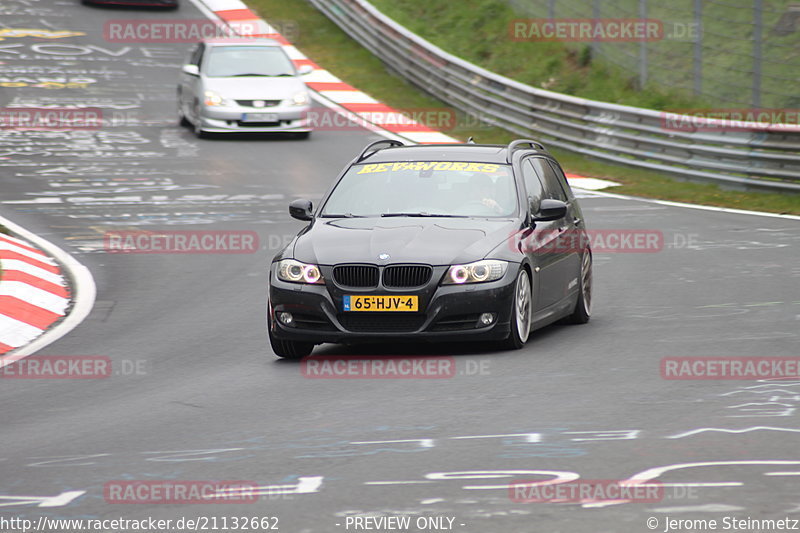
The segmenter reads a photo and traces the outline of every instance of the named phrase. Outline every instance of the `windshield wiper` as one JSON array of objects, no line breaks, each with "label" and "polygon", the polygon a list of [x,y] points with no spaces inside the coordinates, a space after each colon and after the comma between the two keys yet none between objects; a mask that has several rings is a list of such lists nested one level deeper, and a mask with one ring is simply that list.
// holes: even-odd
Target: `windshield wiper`
[{"label": "windshield wiper", "polygon": [[365,216],[363,215],[354,215],[351,213],[347,213],[345,214],[326,214],[320,215],[320,218],[365,218]]},{"label": "windshield wiper", "polygon": [[462,215],[442,214],[419,212],[411,212],[405,213],[399,212],[401,213],[385,213],[381,214],[381,217],[434,217],[457,218],[469,218],[468,216]]}]

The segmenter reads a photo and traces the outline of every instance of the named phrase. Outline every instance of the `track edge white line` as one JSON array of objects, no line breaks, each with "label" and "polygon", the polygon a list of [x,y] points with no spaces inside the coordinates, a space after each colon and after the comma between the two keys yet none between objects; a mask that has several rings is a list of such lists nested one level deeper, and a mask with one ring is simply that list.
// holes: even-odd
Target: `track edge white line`
[{"label": "track edge white line", "polygon": [[72,305],[68,314],[64,317],[54,326],[46,330],[39,336],[28,344],[19,347],[0,357],[0,368],[31,355],[65,336],[83,322],[93,308],[96,297],[96,284],[88,268],[79,262],[68,253],[49,241],[0,215],[0,223],[11,231],[32,243],[58,261],[72,282]]}]

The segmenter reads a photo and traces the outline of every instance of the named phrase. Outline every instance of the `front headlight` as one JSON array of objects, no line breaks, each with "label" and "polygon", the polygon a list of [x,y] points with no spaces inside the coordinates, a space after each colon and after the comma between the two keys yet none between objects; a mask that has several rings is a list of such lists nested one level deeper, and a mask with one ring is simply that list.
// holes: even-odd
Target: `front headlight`
[{"label": "front headlight", "polygon": [[278,262],[277,269],[277,276],[280,280],[294,283],[317,284],[324,284],[324,280],[319,269],[316,265],[307,264],[291,259],[285,259]]},{"label": "front headlight", "polygon": [[442,282],[443,285],[455,284],[478,283],[494,281],[503,277],[507,269],[508,263],[504,261],[496,260],[483,260],[464,265],[454,265],[449,268]]},{"label": "front headlight", "polygon": [[222,97],[219,93],[211,90],[206,90],[204,93],[204,102],[206,106],[221,106],[228,105],[228,101]]},{"label": "front headlight", "polygon": [[298,106],[305,105],[309,104],[309,96],[307,92],[303,91],[296,94],[292,97],[293,104]]}]

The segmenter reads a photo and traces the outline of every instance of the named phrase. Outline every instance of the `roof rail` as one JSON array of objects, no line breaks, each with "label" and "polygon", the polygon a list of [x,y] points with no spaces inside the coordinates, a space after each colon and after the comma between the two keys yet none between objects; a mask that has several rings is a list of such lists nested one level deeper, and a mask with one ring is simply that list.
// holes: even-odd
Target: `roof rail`
[{"label": "roof rail", "polygon": [[528,145],[535,149],[546,150],[543,144],[537,141],[528,139],[520,139],[510,142],[507,148],[508,152],[506,158],[508,163],[510,163],[513,155],[513,151],[518,147],[524,145]]},{"label": "roof rail", "polygon": [[[376,141],[366,146],[356,160],[356,163],[359,163],[379,150],[379,148],[374,147],[384,144],[388,144],[388,147],[401,146],[405,146],[403,142],[396,140],[386,139]],[[369,151],[374,148],[375,150]]]}]

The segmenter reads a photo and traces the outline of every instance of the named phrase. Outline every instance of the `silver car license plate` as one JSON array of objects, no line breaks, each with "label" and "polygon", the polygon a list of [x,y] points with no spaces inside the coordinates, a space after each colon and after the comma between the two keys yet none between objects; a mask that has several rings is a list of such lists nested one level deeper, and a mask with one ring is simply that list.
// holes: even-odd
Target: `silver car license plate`
[{"label": "silver car license plate", "polygon": [[241,121],[244,122],[278,122],[279,120],[278,115],[274,113],[243,113]]}]

